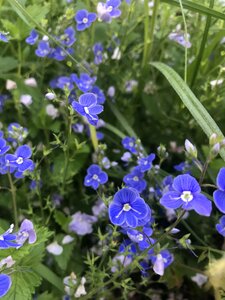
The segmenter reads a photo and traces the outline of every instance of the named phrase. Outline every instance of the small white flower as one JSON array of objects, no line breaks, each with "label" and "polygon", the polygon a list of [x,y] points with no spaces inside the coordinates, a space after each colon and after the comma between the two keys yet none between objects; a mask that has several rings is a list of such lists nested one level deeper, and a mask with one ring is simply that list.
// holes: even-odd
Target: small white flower
[{"label": "small white flower", "polygon": [[15,263],[15,262],[12,257],[13,256],[10,256],[6,257],[7,258],[1,260],[0,263],[0,268],[2,268],[5,264],[7,269],[8,268],[12,267]]},{"label": "small white flower", "polygon": [[78,298],[82,296],[82,295],[86,295],[86,292],[84,284],[86,283],[86,281],[85,277],[82,277],[81,280],[80,284],[77,289],[74,295],[76,299],[77,298]]},{"label": "small white flower", "polygon": [[207,276],[199,273],[196,273],[196,275],[192,277],[191,276],[192,281],[193,281],[200,287],[207,282],[208,278]]},{"label": "small white flower", "polygon": [[6,89],[8,90],[12,90],[17,88],[17,86],[16,82],[13,81],[9,79],[6,81]]},{"label": "small white flower", "polygon": [[110,86],[108,89],[107,94],[109,97],[113,98],[115,95],[115,87],[114,86]]},{"label": "small white flower", "polygon": [[120,60],[121,58],[121,52],[119,48],[120,47],[116,47],[111,58],[114,60]]},{"label": "small white flower", "polygon": [[63,245],[71,243],[74,239],[72,236],[68,235],[67,235],[63,238],[62,243]]},{"label": "small white flower", "polygon": [[45,96],[48,100],[52,100],[55,99],[55,94],[50,92],[48,93],[46,93]]},{"label": "small white flower", "polygon": [[224,80],[222,79],[218,79],[210,81],[210,85],[211,85],[213,89],[214,87],[222,84]]},{"label": "small white flower", "polygon": [[32,78],[25,79],[24,82],[27,86],[33,87],[37,87],[37,82],[35,78],[31,77]]},{"label": "small white flower", "polygon": [[157,254],[155,264],[154,262],[153,268],[154,272],[159,275],[162,276],[164,275],[164,260],[161,254]]},{"label": "small white flower", "polygon": [[46,247],[46,250],[50,253],[57,256],[57,255],[61,255],[63,251],[63,247],[58,244],[56,240],[55,242],[54,242],[50,244]]},{"label": "small white flower", "polygon": [[46,35],[44,35],[42,39],[44,41],[48,41],[49,39],[50,38]]},{"label": "small white flower", "polygon": [[33,101],[32,102],[32,98],[31,95],[25,94],[27,95],[21,95],[20,99],[20,103],[21,103],[28,107],[29,106],[31,105]]},{"label": "small white flower", "polygon": [[57,108],[56,108],[51,104],[50,104],[46,106],[46,111],[47,115],[49,115],[52,119],[56,119],[54,118],[58,117],[59,113]]}]

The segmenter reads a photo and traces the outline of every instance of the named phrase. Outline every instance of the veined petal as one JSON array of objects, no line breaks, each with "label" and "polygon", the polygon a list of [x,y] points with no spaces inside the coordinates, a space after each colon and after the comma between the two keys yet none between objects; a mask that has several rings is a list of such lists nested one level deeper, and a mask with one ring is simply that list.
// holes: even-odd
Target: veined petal
[{"label": "veined petal", "polygon": [[[93,93],[88,93],[81,95],[79,98],[79,102],[82,106],[87,107],[89,107],[95,104],[97,104],[97,98],[95,94]],[[93,112],[92,114],[94,114]]]},{"label": "veined petal", "polygon": [[79,24],[79,22],[83,22],[84,17],[85,18],[87,18],[88,14],[88,11],[84,9],[81,9],[83,10],[79,10],[76,14],[75,19]]},{"label": "veined petal", "polygon": [[125,221],[125,216],[126,212],[123,211],[123,209],[122,205],[114,204],[116,203],[111,203],[109,206],[109,217],[111,222],[116,225],[120,225],[121,226]]},{"label": "veined petal", "polygon": [[145,218],[148,213],[148,209],[146,204],[144,200],[140,198],[137,198],[134,202],[133,201],[131,205],[132,209],[132,213],[139,219],[140,218]]},{"label": "veined petal", "polygon": [[180,207],[183,203],[183,202],[180,197],[180,192],[172,191],[167,193],[160,199],[160,204],[167,208],[170,208],[175,209]]},{"label": "veined petal", "polygon": [[100,114],[103,110],[103,106],[101,105],[97,105],[93,106],[89,108],[89,112],[91,115],[95,115]]},{"label": "veined petal", "polygon": [[196,194],[191,202],[193,209],[199,214],[205,216],[210,216],[212,209],[212,205],[211,201],[207,199],[204,195],[200,194],[197,195]]},{"label": "veined petal", "polygon": [[11,277],[5,274],[0,274],[0,297],[4,297],[2,296],[6,295],[10,288],[12,283],[11,278]]},{"label": "veined petal", "polygon": [[29,146],[25,145],[18,147],[15,153],[16,156],[19,157],[26,158],[30,158],[32,154],[32,152]]},{"label": "veined petal", "polygon": [[225,191],[225,168],[221,168],[217,176],[217,185],[221,191],[222,190]]},{"label": "veined petal", "polygon": [[225,213],[225,191],[216,190],[213,194],[214,202],[217,208],[223,213]]},{"label": "veined petal", "polygon": [[90,22],[94,22],[96,20],[97,16],[95,13],[89,13],[88,15],[88,19]]},{"label": "veined petal", "polygon": [[138,194],[132,190],[128,188],[124,188],[122,189],[115,194],[113,201],[122,205],[122,204],[134,202],[137,197]]},{"label": "veined petal", "polygon": [[23,172],[27,170],[32,166],[33,162],[32,160],[28,159],[26,160],[20,165],[18,165],[18,170],[19,172]]},{"label": "veined petal", "polygon": [[82,105],[75,101],[73,101],[72,104],[73,109],[78,113],[83,116],[87,115],[86,114],[84,110],[84,107]]},{"label": "veined petal", "polygon": [[134,214],[132,210],[129,211],[125,213],[126,221],[126,225],[132,228],[136,228],[138,224],[138,221]]},{"label": "veined petal", "polygon": [[177,191],[181,192],[182,193],[184,191],[189,191],[192,193],[197,193],[201,191],[200,185],[198,183],[196,179],[188,174],[183,174],[185,175],[180,175],[175,178],[173,182],[173,188]]}]

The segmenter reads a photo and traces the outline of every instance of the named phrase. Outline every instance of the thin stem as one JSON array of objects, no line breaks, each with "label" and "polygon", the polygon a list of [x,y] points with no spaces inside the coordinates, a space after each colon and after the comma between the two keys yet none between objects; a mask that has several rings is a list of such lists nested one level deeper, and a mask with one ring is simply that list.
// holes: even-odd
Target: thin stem
[{"label": "thin stem", "polygon": [[13,207],[14,215],[15,227],[17,230],[18,226],[18,218],[17,209],[16,194],[16,189],[13,183],[12,178],[10,173],[8,171],[8,177],[10,186],[10,190],[12,197]]},{"label": "thin stem", "polygon": [[203,167],[203,168],[199,181],[199,185],[201,186],[205,176],[209,163],[210,162],[208,158],[207,159]]},{"label": "thin stem", "polygon": [[96,128],[93,126],[89,124],[90,135],[93,146],[95,151],[97,151],[98,147],[98,141],[97,137]]},{"label": "thin stem", "polygon": [[[184,26],[185,35],[184,35],[186,43],[188,43],[188,38],[187,25],[184,13],[184,9],[183,7],[182,0],[179,0],[180,7],[181,9],[182,15]],[[184,80],[187,84],[187,72],[188,56],[188,49],[186,45],[185,48],[185,59],[184,64],[185,62],[184,73]]]},{"label": "thin stem", "polygon": [[[200,68],[200,66],[203,56],[205,48],[211,23],[211,16],[208,15],[207,18],[203,35],[199,51],[196,61],[190,86],[192,88],[194,85],[195,81],[197,77],[198,72]],[[209,8],[213,8],[214,4],[214,0],[210,0]]]},{"label": "thin stem", "polygon": [[196,239],[197,240],[203,245],[207,247],[209,246],[193,231],[195,230],[192,230],[192,229],[185,220],[182,220],[183,225],[189,230],[189,231]]}]

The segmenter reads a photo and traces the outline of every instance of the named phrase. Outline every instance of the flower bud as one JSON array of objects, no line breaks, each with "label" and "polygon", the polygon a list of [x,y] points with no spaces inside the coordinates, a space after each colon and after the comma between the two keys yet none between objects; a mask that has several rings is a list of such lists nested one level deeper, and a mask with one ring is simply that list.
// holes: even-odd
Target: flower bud
[{"label": "flower bud", "polygon": [[185,148],[188,154],[192,157],[197,158],[197,150],[195,146],[187,139],[185,141]]},{"label": "flower bud", "polygon": [[216,144],[218,140],[218,137],[216,133],[214,133],[210,136],[209,140],[209,144],[212,146]]},{"label": "flower bud", "polygon": [[212,147],[210,152],[213,157],[216,157],[218,154],[220,150],[220,143],[217,143]]}]

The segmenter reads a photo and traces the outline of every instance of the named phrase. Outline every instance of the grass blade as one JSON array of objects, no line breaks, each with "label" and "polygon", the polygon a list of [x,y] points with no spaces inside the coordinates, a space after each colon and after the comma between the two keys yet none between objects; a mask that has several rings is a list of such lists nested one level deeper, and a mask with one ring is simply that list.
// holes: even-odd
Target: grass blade
[{"label": "grass blade", "polygon": [[[216,10],[212,9],[200,4],[198,4],[188,0],[182,0],[183,7],[192,11],[198,12],[198,13],[206,15],[219,19],[225,20],[225,14]],[[161,0],[161,2],[167,3],[178,7],[180,6],[179,1],[180,0]]]},{"label": "grass blade", "polygon": [[[168,66],[164,64],[159,62],[151,63],[151,65],[158,69],[166,78],[169,82],[180,98],[204,132],[209,137],[214,133],[224,138],[223,134],[213,119],[207,111],[188,86],[183,80],[173,69]],[[220,150],[220,154],[225,162],[225,149]]]}]

